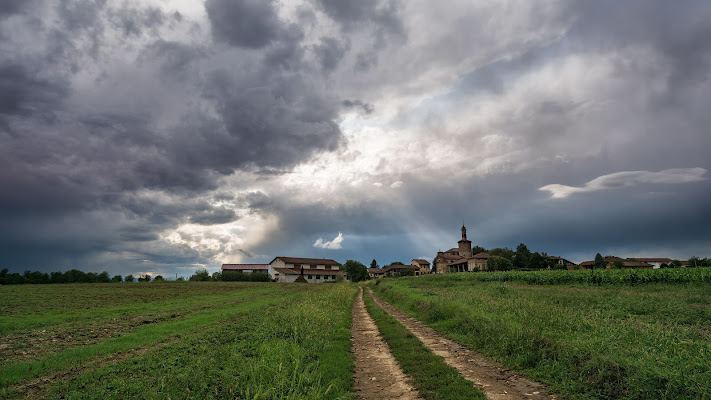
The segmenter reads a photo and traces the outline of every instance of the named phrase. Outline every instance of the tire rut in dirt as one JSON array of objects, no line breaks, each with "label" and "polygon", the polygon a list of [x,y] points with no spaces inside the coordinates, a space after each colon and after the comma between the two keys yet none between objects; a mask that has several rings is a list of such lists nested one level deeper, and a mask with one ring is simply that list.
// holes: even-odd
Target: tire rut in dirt
[{"label": "tire rut in dirt", "polygon": [[361,289],[354,303],[352,310],[353,323],[351,328],[352,340],[352,351],[355,362],[355,380],[354,385],[356,398],[364,400],[379,399],[390,399],[411,400],[420,399],[418,392],[414,389],[408,376],[404,374],[399,365],[391,353],[390,349],[381,336],[375,323],[367,311],[363,302]]}]

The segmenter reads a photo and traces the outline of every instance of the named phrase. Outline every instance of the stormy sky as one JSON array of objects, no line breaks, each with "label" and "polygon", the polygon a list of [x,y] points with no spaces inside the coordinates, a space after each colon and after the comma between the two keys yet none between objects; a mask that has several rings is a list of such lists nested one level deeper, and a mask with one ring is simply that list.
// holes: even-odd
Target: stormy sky
[{"label": "stormy sky", "polygon": [[473,242],[487,248],[519,245],[580,262],[596,254],[680,258],[711,256],[711,28],[711,2],[688,0],[567,1],[287,0],[5,0],[0,3],[0,266],[14,271],[78,269],[126,274],[188,275],[202,266],[213,272],[223,263],[266,263],[276,256],[317,257],[385,263],[426,257],[455,246],[463,222]]}]

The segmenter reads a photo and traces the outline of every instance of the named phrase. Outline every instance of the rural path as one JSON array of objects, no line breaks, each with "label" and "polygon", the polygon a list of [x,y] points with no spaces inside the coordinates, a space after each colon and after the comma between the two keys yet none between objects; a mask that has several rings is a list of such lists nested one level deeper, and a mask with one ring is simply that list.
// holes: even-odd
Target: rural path
[{"label": "rural path", "polygon": [[381,299],[368,287],[369,292],[377,304],[385,311],[396,319],[411,332],[428,348],[434,353],[444,358],[445,362],[455,368],[464,378],[473,382],[486,394],[487,398],[494,400],[515,400],[524,399],[541,400],[545,399],[550,400],[557,398],[547,393],[543,384],[532,381],[487,359],[481,354],[468,349],[449,339],[417,320],[407,315]]},{"label": "rural path", "polygon": [[380,335],[377,326],[367,311],[362,297],[363,293],[361,288],[352,308],[352,351],[355,362],[355,394],[358,399],[368,400],[375,399],[392,399],[409,400],[420,399],[419,394],[410,383],[410,379],[404,374],[399,365],[391,353],[388,346]]}]

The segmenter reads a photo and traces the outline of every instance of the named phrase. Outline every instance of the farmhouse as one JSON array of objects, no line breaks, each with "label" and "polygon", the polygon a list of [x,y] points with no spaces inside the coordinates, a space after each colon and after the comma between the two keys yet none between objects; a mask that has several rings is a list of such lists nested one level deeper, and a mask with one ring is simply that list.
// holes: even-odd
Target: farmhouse
[{"label": "farmhouse", "polygon": [[[655,268],[654,265],[644,261],[639,261],[645,259],[631,259],[633,258],[624,259],[614,256],[604,257],[605,264],[608,269],[612,268],[616,262],[620,262],[624,268]],[[584,261],[579,264],[580,268],[585,269],[590,269],[594,267],[595,261]]]},{"label": "farmhouse", "polygon": [[232,271],[241,272],[247,274],[255,273],[256,272],[260,272],[267,273],[269,269],[269,264],[222,264],[221,271],[223,273],[227,271]]},{"label": "farmhouse", "polygon": [[385,268],[367,268],[368,272],[369,275],[371,279],[380,278],[384,277],[385,275]]},{"label": "farmhouse", "polygon": [[430,274],[431,272],[430,266],[430,262],[426,260],[422,259],[413,259],[411,263],[414,266],[418,267],[419,271],[416,271],[416,275],[423,275]]},{"label": "farmhouse", "polygon": [[411,276],[414,275],[416,276],[420,274],[421,267],[414,265],[397,265],[393,265],[383,268],[368,268],[368,273],[371,278],[393,277],[409,275]]},{"label": "farmhouse", "polygon": [[577,265],[576,264],[568,260],[561,257],[555,256],[549,256],[548,259],[550,263],[565,267],[567,269],[573,269]]},{"label": "farmhouse", "polygon": [[291,283],[296,281],[299,277],[303,275],[304,280],[309,283],[320,283],[348,279],[346,273],[340,270],[340,264],[332,259],[298,258],[291,257],[275,257],[269,264],[269,273],[271,278],[279,282]]}]

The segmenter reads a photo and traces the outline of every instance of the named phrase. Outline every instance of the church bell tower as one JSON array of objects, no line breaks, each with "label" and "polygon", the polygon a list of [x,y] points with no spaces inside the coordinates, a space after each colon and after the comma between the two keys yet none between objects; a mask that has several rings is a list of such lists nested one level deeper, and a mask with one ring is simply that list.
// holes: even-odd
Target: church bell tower
[{"label": "church bell tower", "polygon": [[466,227],[463,225],[461,229],[462,239],[458,243],[459,251],[459,255],[465,258],[468,258],[472,256],[472,248],[471,241],[467,239],[466,232]]}]

